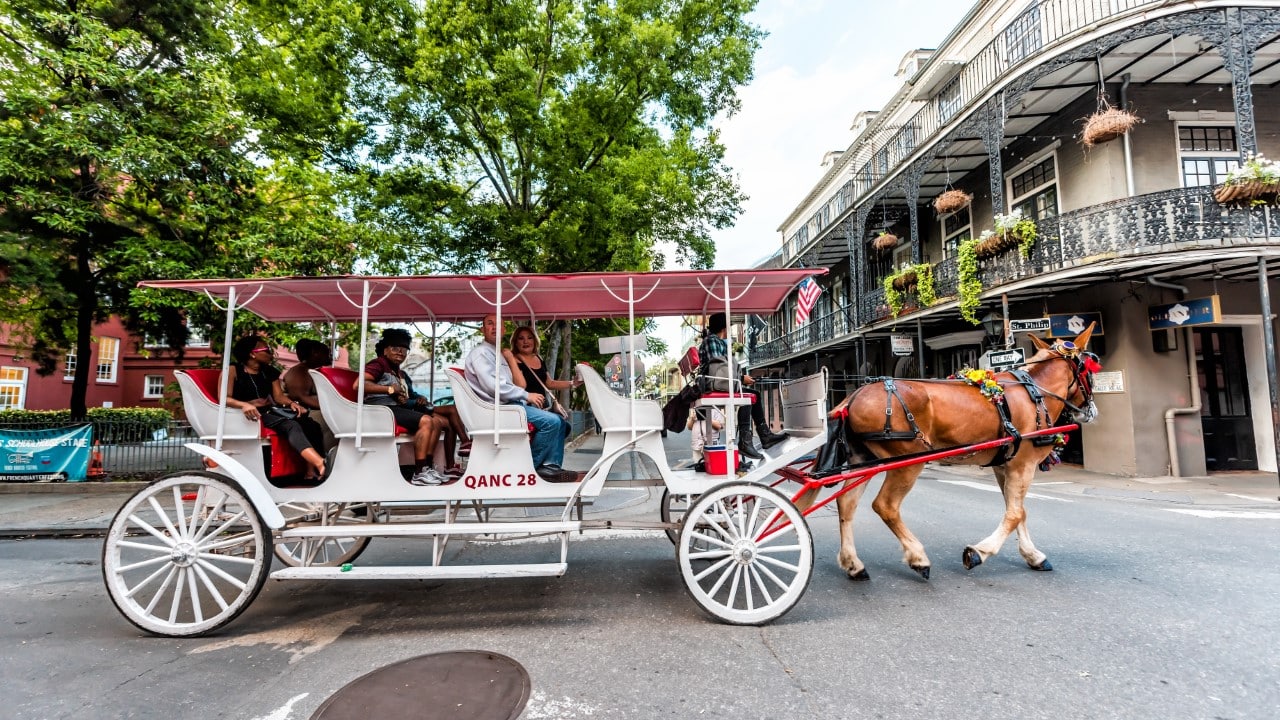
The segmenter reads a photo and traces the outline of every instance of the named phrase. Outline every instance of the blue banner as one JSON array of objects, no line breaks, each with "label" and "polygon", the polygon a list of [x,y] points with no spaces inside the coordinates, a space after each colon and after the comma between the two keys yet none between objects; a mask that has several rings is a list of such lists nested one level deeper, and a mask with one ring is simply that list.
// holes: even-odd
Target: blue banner
[{"label": "blue banner", "polygon": [[77,481],[85,481],[90,459],[92,440],[92,429],[90,424],[71,428],[27,431],[0,429],[0,476],[21,476],[15,479],[29,480],[42,479]]},{"label": "blue banner", "polygon": [[1217,323],[1221,321],[1221,312],[1218,294],[1205,298],[1185,299],[1175,303],[1148,307],[1149,327],[1152,330]]},{"label": "blue banner", "polygon": [[1073,338],[1081,333],[1093,322],[1094,326],[1092,336],[1101,336],[1105,334],[1103,328],[1101,314],[1097,312],[1082,312],[1078,313],[1069,313],[1053,314],[1049,315],[1050,323],[1049,337],[1056,338]]}]

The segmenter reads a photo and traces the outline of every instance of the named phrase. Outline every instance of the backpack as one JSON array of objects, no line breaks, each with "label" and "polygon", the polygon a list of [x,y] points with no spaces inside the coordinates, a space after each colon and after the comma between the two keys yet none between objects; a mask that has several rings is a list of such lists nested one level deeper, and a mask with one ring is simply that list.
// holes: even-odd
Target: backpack
[{"label": "backpack", "polygon": [[690,383],[668,401],[662,409],[664,429],[669,432],[680,433],[685,429],[688,416],[693,404],[701,397],[702,392],[696,383]]}]

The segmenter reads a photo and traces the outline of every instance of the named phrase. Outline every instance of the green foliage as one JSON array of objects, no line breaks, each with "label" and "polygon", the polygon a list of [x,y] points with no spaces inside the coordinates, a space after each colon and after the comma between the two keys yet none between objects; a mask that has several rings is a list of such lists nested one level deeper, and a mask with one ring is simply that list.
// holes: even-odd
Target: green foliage
[{"label": "green foliage", "polygon": [[[487,263],[503,271],[646,270],[667,265],[661,248],[670,248],[676,260],[694,267],[708,267],[715,253],[710,230],[729,226],[740,211],[742,196],[723,161],[724,149],[711,125],[714,116],[736,109],[735,87],[751,79],[751,59],[762,33],[742,19],[756,0],[712,0],[673,4],[662,0],[603,3],[527,0],[481,4],[466,0],[424,0],[415,9],[413,39],[374,49],[372,60],[389,82],[384,89],[388,131],[371,156],[398,166],[398,171],[376,178],[378,194],[365,209],[371,220],[393,222],[420,229],[411,253],[393,253],[381,260],[415,270],[477,268]],[[393,191],[396,186],[421,188],[417,195]]]},{"label": "green foliage", "polygon": [[1271,183],[1269,184],[1280,183],[1280,162],[1269,160],[1261,153],[1250,154],[1239,167],[1229,171],[1226,176],[1224,183],[1228,185],[1242,184],[1252,182]]},{"label": "green foliage", "polygon": [[910,282],[905,284],[913,286],[919,307],[923,309],[932,305],[937,299],[933,275],[933,267],[929,262],[910,265],[904,265],[896,272],[885,277],[883,283],[886,301],[890,308],[892,317],[896,318],[901,311],[905,304],[905,293],[898,290],[894,285],[895,281],[908,277],[912,278]]},{"label": "green foliage", "polygon": [[976,314],[981,304],[982,283],[979,277],[978,261],[976,251],[979,240],[971,238],[960,243],[957,256],[959,309],[962,317],[974,325],[982,323]]},{"label": "green foliage", "polygon": [[1038,228],[1032,219],[1023,217],[1020,210],[1015,209],[1010,214],[996,214],[994,220],[995,234],[1009,236],[1018,241],[1020,253],[1024,260],[1029,259],[1030,254],[1038,235]]},{"label": "green foliage", "polygon": [[[93,438],[104,443],[124,443],[151,440],[153,431],[168,427],[172,417],[168,410],[158,408],[90,408],[87,412],[87,420],[93,427]],[[23,429],[56,428],[75,424],[70,410],[0,410],[0,427],[13,427]]]}]

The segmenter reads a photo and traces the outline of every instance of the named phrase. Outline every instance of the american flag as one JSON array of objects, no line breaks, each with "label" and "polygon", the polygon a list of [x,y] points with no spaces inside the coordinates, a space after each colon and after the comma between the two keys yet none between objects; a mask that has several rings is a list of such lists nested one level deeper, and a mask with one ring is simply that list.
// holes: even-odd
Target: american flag
[{"label": "american flag", "polygon": [[798,287],[798,295],[795,316],[795,322],[797,326],[804,324],[808,319],[811,311],[815,305],[821,292],[820,286],[810,277],[802,281]]}]

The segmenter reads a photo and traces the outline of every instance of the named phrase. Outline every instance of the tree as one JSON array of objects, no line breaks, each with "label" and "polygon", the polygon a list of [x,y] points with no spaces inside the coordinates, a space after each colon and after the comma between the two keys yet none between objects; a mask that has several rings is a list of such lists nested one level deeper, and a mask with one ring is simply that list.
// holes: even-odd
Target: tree
[{"label": "tree", "polygon": [[[0,319],[29,339],[30,353],[43,372],[51,372],[66,350],[75,347],[77,363],[69,406],[74,417],[84,417],[93,324],[118,313],[131,329],[182,347],[187,336],[184,306],[187,303],[134,289],[138,279],[350,271],[356,234],[338,212],[345,194],[357,188],[326,172],[292,140],[322,123],[339,124],[341,103],[321,80],[311,80],[311,93],[291,95],[296,115],[306,115],[303,101],[340,106],[290,134],[285,123],[252,125],[270,105],[260,79],[256,116],[241,110],[229,59],[239,47],[243,67],[265,68],[268,55],[244,38],[269,39],[271,36],[252,27],[253,5],[240,5],[242,16],[214,0],[0,1]],[[259,143],[262,125],[278,130],[272,143]],[[310,55],[278,52],[301,65]],[[301,160],[271,154],[282,147]],[[282,110],[281,92],[271,109]],[[306,74],[284,75],[284,83]]]},{"label": "tree", "polygon": [[[756,0],[706,0],[672,3],[662,0],[514,0],[498,3],[465,0],[426,0],[420,3],[412,45],[372,58],[392,85],[384,90],[388,129],[370,156],[397,168],[379,179],[384,190],[376,202],[379,216],[420,227],[417,252],[396,258],[418,269],[475,269],[487,263],[505,271],[645,270],[665,266],[664,247],[689,266],[708,267],[715,253],[709,232],[729,225],[739,212],[742,196],[723,162],[723,149],[711,127],[715,115],[736,110],[735,88],[751,79],[751,59],[762,33],[743,19]],[[411,195],[393,190],[408,187],[422,191]]]}]

